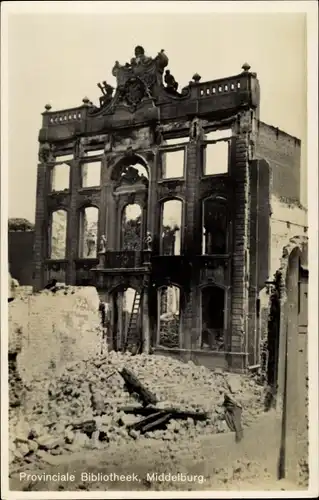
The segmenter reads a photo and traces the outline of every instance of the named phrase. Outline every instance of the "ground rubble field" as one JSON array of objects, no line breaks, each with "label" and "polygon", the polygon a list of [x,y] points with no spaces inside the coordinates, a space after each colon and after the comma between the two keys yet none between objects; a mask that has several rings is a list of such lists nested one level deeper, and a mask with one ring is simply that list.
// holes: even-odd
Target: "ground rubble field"
[{"label": "ground rubble field", "polygon": [[[211,371],[192,362],[183,363],[173,358],[144,354],[134,355],[111,352],[87,361],[69,364],[63,374],[55,379],[37,380],[25,387],[21,406],[10,409],[9,458],[10,487],[15,490],[78,489],[161,489],[216,489],[238,488],[238,481],[245,480],[253,489],[257,477],[266,482],[271,479],[266,469],[252,460],[240,459],[226,467],[208,469],[212,453],[209,443],[213,436],[228,433],[232,446],[236,446],[234,433],[230,431],[226,423],[223,404],[225,394],[229,394],[242,408],[242,423],[245,437],[246,430],[260,418],[265,417],[264,408],[265,388],[248,375]],[[67,485],[63,482],[47,483],[41,482],[21,483],[18,478],[21,471],[31,474],[42,472],[81,470],[96,472],[140,473],[145,479],[145,471],[190,472],[194,474],[206,474],[207,480],[203,483],[156,482],[151,484],[143,479],[139,484],[96,481],[85,483],[80,479]],[[128,427],[145,417],[124,412],[121,408],[142,406],[136,395],[128,393],[123,379],[119,373],[124,367],[132,371],[142,384],[156,395],[158,401],[155,406],[160,409],[171,408],[207,413],[207,418],[201,421],[191,418],[182,420],[173,418],[163,428],[142,434],[138,431],[133,431]]]},{"label": "ground rubble field", "polygon": [[[225,432],[229,430],[224,418],[223,402],[225,393],[230,394],[243,407],[242,422],[244,427],[250,424],[263,410],[264,389],[248,376],[211,371],[201,366],[196,366],[193,362],[183,363],[172,358],[144,354],[133,356],[129,354],[111,352],[88,361],[70,364],[59,378],[47,380],[36,380],[25,389],[22,407],[11,412],[10,425],[10,438],[11,462],[41,450],[53,455],[63,452],[71,452],[82,447],[102,447],[114,443],[139,439],[159,439],[175,441],[182,435],[189,437],[204,434]],[[162,410],[169,407],[196,412],[205,411],[208,415],[206,420],[196,422],[191,418],[184,420],[173,419],[167,424],[167,428],[143,434],[129,432],[127,427],[143,417],[125,413],[120,407],[140,405],[135,396],[126,391],[124,381],[119,372],[125,367],[132,371],[143,385],[155,394],[158,400],[156,407]],[[91,428],[85,427],[81,428],[81,422],[91,422]],[[27,454],[27,447],[31,448]]]}]

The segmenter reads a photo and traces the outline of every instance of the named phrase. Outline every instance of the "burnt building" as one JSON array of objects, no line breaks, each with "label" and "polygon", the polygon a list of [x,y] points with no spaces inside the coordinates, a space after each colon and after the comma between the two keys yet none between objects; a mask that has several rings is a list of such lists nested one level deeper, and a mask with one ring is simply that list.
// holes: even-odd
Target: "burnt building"
[{"label": "burnt building", "polygon": [[274,192],[286,199],[298,199],[300,179],[300,141],[259,121],[259,84],[256,73],[251,72],[248,64],[244,64],[240,73],[216,80],[203,82],[198,74],[181,90],[168,68],[168,58],[163,50],[155,58],[147,57],[142,47],[136,47],[134,57],[123,66],[116,62],[112,71],[117,83],[115,90],[106,82],[99,84],[102,94],[98,107],[85,97],[81,106],[54,112],[46,105],[40,134],[34,254],[35,287],[39,289],[51,278],[75,285],[93,285],[98,289],[102,302],[110,304],[108,323],[109,345],[116,350],[134,344],[143,350],[190,359],[208,366],[240,370],[259,362],[260,326],[259,293],[270,273],[271,197]]}]

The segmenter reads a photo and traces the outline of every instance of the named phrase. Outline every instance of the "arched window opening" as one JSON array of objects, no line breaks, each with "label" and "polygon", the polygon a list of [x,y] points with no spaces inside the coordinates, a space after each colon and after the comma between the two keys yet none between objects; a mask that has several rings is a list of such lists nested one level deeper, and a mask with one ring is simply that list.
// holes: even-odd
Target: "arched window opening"
[{"label": "arched window opening", "polygon": [[64,210],[58,210],[53,212],[51,216],[50,233],[50,248],[49,257],[52,259],[66,259],[66,248],[67,226],[67,212]]},{"label": "arched window opening", "polygon": [[94,162],[86,162],[82,164],[81,169],[82,186],[83,188],[90,187],[95,187],[100,186],[101,168],[101,164],[98,160]]},{"label": "arched window opening", "polygon": [[215,286],[210,286],[203,289],[201,295],[201,323],[202,327],[201,338],[201,349],[208,349],[216,351],[224,350],[225,348],[224,342],[225,308],[226,307],[225,290]]},{"label": "arched window opening", "polygon": [[204,255],[221,254],[225,254],[227,251],[227,208],[226,201],[210,198],[203,201],[203,230],[202,235],[203,239],[202,244],[202,251]]},{"label": "arched window opening", "polygon": [[162,178],[165,179],[181,178],[184,177],[185,148],[184,148],[173,151],[169,151],[163,152],[161,157],[162,171]]},{"label": "arched window opening", "polygon": [[169,200],[164,202],[162,206],[161,235],[161,254],[169,256],[180,255],[181,253],[181,238],[182,216],[182,201],[174,199],[175,200]]},{"label": "arched window opening", "polygon": [[122,251],[140,251],[142,248],[142,210],[139,204],[129,204],[125,206],[122,215],[122,222],[121,226],[122,231],[121,246]]},{"label": "arched window opening", "polygon": [[99,210],[95,207],[87,207],[80,212],[80,236],[79,240],[80,244],[79,252],[81,258],[97,258],[97,246],[98,224]]},{"label": "arched window opening", "polygon": [[231,129],[226,129],[224,130],[219,130],[208,133],[204,138],[208,141],[216,141],[218,142],[211,143],[206,144],[204,151],[204,175],[211,175],[224,174],[228,172],[229,156],[230,144],[230,140],[232,133]]},{"label": "arched window opening", "polygon": [[134,164],[123,162],[121,162],[113,169],[111,178],[115,183],[116,187],[123,185],[132,185],[141,184],[147,187],[149,178],[148,172],[145,166],[139,163]]},{"label": "arched window opening", "polygon": [[52,169],[51,188],[52,191],[62,191],[67,190],[69,189],[70,179],[70,166],[64,163],[62,164],[55,165]]},{"label": "arched window opening", "polygon": [[179,348],[179,343],[181,319],[180,289],[174,285],[162,287],[158,290],[158,345],[169,348]]}]

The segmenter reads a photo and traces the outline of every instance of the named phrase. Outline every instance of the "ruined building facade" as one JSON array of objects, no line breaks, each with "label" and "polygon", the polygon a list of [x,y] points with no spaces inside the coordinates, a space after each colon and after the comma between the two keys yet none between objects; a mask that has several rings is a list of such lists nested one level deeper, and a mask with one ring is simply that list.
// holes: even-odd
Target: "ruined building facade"
[{"label": "ruined building facade", "polygon": [[241,370],[260,361],[260,294],[271,271],[271,201],[273,197],[298,204],[300,183],[300,141],[259,121],[259,83],[256,75],[246,63],[239,74],[203,83],[197,73],[182,91],[168,69],[168,58],[163,50],[154,58],[146,56],[143,47],[136,47],[134,57],[125,66],[116,62],[113,71],[117,83],[116,90],[105,82],[99,86],[102,93],[98,107],[84,97],[82,106],[55,112],[47,104],[40,133],[34,256],[35,287],[39,289],[52,277],[69,284],[97,286],[102,301],[110,306],[107,317],[108,341],[111,348],[118,349],[134,344],[145,351],[177,355],[209,366]]}]

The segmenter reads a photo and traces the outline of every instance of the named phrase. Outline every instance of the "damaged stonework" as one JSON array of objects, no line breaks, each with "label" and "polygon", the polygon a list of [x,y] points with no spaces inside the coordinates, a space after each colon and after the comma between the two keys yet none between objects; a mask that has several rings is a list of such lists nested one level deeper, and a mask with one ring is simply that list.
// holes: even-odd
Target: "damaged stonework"
[{"label": "damaged stonework", "polygon": [[92,287],[66,287],[54,292],[47,290],[22,297],[10,303],[10,331],[9,338],[10,350],[14,351],[14,346],[19,345],[15,349],[17,353],[17,366],[24,384],[28,384],[38,379],[42,380],[44,375],[51,377],[59,374],[67,362],[85,359],[89,356],[94,356],[101,348],[101,324],[99,312],[99,298],[96,290]]}]

